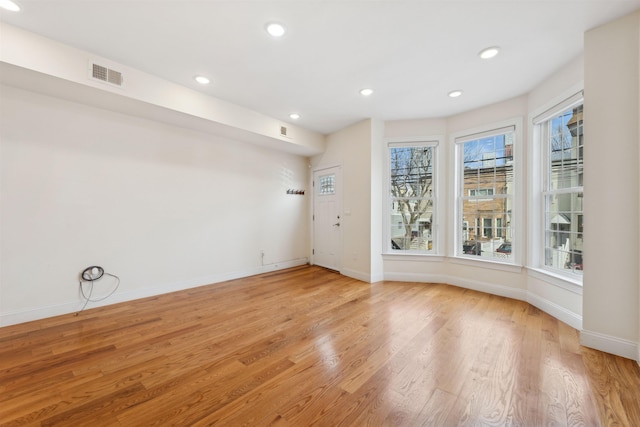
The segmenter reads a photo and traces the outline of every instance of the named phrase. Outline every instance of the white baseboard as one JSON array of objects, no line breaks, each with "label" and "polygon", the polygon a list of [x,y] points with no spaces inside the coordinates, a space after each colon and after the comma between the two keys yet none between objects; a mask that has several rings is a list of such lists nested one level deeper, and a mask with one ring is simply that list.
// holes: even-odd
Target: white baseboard
[{"label": "white baseboard", "polygon": [[575,313],[555,303],[541,297],[531,292],[528,292],[526,301],[544,312],[580,331],[582,330],[582,316]]},{"label": "white baseboard", "polygon": [[400,272],[391,272],[387,273],[385,272],[384,276],[384,280],[393,281],[407,282],[438,283],[447,283],[448,277],[443,275],[433,274],[404,273]]},{"label": "white baseboard", "polygon": [[370,283],[374,283],[379,282],[384,280],[384,274],[380,273],[382,274],[378,274],[372,275],[371,274]]},{"label": "white baseboard", "polygon": [[75,312],[81,309],[83,303],[73,302],[75,303],[70,303],[34,308],[36,309],[28,309],[0,314],[0,327],[12,325],[56,316]]},{"label": "white baseboard", "polygon": [[596,332],[583,330],[580,335],[581,345],[637,361],[640,365],[640,348],[638,343]]},{"label": "white baseboard", "polygon": [[372,279],[371,275],[367,273],[354,270],[345,268],[344,268],[340,270],[340,274],[359,280],[368,283],[372,283]]},{"label": "white baseboard", "polygon": [[582,330],[582,316],[567,309],[555,303],[545,299],[529,291],[475,280],[463,279],[446,275],[425,274],[413,273],[391,272],[385,274],[385,280],[414,282],[435,283],[443,283],[487,293],[506,297],[527,302],[559,320],[564,322],[578,330]]},{"label": "white baseboard", "polygon": [[[249,268],[245,270],[201,277],[178,282],[160,284],[156,286],[131,291],[117,292],[106,300],[94,303],[90,302],[85,308],[89,309],[163,294],[187,289],[256,275],[303,265],[308,263],[308,257]],[[75,312],[82,308],[84,301],[77,301],[68,303],[31,309],[22,310],[0,314],[0,327],[22,323]]]},{"label": "white baseboard", "polygon": [[446,283],[456,286],[474,290],[491,294],[519,300],[526,301],[526,296],[527,294],[525,290],[491,283],[453,277],[449,277]]},{"label": "white baseboard", "polygon": [[464,279],[447,275],[433,274],[390,272],[385,274],[385,280],[398,281],[432,283],[441,283],[478,291],[519,300],[526,300],[526,291],[520,289],[484,282],[474,280]]}]

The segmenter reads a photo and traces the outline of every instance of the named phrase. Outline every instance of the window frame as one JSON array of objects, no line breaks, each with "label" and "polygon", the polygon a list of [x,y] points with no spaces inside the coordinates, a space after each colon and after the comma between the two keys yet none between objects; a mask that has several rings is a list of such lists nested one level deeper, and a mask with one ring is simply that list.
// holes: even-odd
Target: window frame
[{"label": "window frame", "polygon": [[[442,257],[445,246],[443,228],[443,209],[440,202],[441,188],[444,182],[442,175],[441,161],[443,136],[388,138],[384,146],[384,183],[383,187],[385,194],[383,201],[383,255],[395,259],[407,258],[405,259],[418,259],[415,257],[438,259]],[[391,148],[410,148],[413,147],[429,147],[433,150],[432,155],[432,174],[433,180],[431,196],[432,206],[432,221],[431,228],[432,246],[430,250],[403,250],[393,249],[391,244],[392,236],[391,230],[392,214],[391,207],[395,198],[391,193]]]},{"label": "window frame", "polygon": [[[529,247],[531,256],[528,262],[532,268],[555,279],[562,286],[564,282],[581,287],[583,280],[583,274],[567,269],[556,268],[546,265],[546,248],[547,244],[546,233],[548,227],[547,220],[547,197],[556,195],[580,193],[584,196],[584,187],[582,182],[577,186],[555,189],[550,189],[550,167],[549,140],[545,138],[545,132],[548,128],[549,121],[570,109],[580,106],[584,107],[584,96],[583,90],[572,91],[570,95],[566,95],[549,107],[531,118],[533,147],[530,167],[533,177],[530,191],[533,196],[532,227],[530,231]],[[581,218],[577,224],[581,227],[584,217],[584,207],[581,212],[575,214]],[[579,181],[583,180],[584,168],[578,176]],[[576,147],[580,150],[585,145]],[[578,231],[583,234],[583,229]]]},{"label": "window frame", "polygon": [[[451,195],[452,210],[454,214],[454,220],[450,222],[449,232],[452,237],[448,254],[455,263],[475,265],[481,264],[490,268],[511,271],[520,271],[523,265],[523,247],[524,243],[523,232],[524,223],[523,202],[523,181],[521,176],[523,169],[523,158],[521,154],[523,145],[522,131],[524,121],[522,117],[516,117],[450,134],[450,141],[453,151],[451,158],[451,173],[450,180],[453,184]],[[464,221],[462,200],[470,196],[464,194],[463,149],[464,143],[502,134],[507,132],[513,132],[513,141],[511,155],[513,159],[513,191],[511,197],[510,225],[503,224],[503,235],[506,228],[511,228],[511,238],[512,250],[511,259],[507,260],[503,257],[486,257],[464,254],[459,244],[464,236],[464,231],[462,227]],[[504,198],[508,195],[496,195],[494,187],[494,196],[478,196],[483,199]],[[484,222],[474,224],[484,234]],[[496,235],[496,224],[494,220],[492,234]]]}]

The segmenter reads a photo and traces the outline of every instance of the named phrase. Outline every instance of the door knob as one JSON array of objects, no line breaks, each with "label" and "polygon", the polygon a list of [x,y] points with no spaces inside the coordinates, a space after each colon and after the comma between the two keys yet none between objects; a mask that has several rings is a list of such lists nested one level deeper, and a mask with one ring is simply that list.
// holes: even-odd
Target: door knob
[{"label": "door knob", "polygon": [[339,221],[338,223],[332,225],[336,226],[340,226],[340,225]]}]

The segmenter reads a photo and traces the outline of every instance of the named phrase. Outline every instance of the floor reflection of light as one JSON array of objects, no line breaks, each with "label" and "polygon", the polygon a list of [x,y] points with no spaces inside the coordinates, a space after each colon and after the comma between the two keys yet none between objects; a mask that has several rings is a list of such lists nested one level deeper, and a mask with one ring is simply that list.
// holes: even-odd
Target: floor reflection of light
[{"label": "floor reflection of light", "polygon": [[323,366],[324,366],[333,370],[338,368],[339,364],[339,358],[335,350],[331,337],[324,337],[319,340],[320,341],[317,345],[318,350],[322,356]]}]

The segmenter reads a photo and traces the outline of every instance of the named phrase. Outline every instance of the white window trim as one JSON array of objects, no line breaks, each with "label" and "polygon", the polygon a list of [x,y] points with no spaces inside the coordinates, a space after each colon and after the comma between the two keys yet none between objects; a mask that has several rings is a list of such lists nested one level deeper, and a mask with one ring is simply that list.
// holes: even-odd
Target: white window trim
[{"label": "white window trim", "polygon": [[[520,271],[523,265],[524,257],[524,239],[519,236],[524,236],[524,202],[523,157],[524,146],[523,133],[524,117],[516,117],[453,133],[450,136],[450,144],[453,149],[450,158],[450,172],[449,181],[453,186],[451,190],[451,210],[454,214],[449,226],[450,241],[448,255],[456,264],[479,265],[485,265],[489,268],[500,269],[507,271]],[[462,230],[458,230],[458,215],[460,215],[460,208],[458,202],[458,191],[460,184],[459,148],[463,143],[490,136],[504,133],[506,131],[513,131],[515,140],[512,150],[514,165],[514,193],[512,197],[513,207],[512,215],[513,229],[513,235],[518,237],[512,242],[513,258],[511,262],[502,262],[498,259],[481,259],[480,257],[455,253]]]},{"label": "white window trim", "polygon": [[582,282],[581,278],[574,274],[563,275],[557,274],[556,270],[541,269],[537,268],[527,267],[528,274],[532,277],[563,289],[570,291],[579,295],[582,295]]},{"label": "white window trim", "polygon": [[[548,267],[544,263],[545,200],[543,195],[546,166],[543,162],[546,158],[544,151],[547,147],[540,144],[540,130],[538,125],[567,109],[580,104],[584,104],[584,82],[580,82],[554,99],[532,112],[527,119],[530,124],[530,141],[527,152],[528,156],[527,166],[529,171],[528,190],[529,199],[527,239],[528,247],[526,264],[529,271],[539,278],[545,276],[547,282],[556,286],[575,291],[575,286],[582,286],[582,276],[569,271],[565,272]],[[566,192],[573,192],[572,188]]]},{"label": "white window trim", "polygon": [[[445,138],[442,134],[420,137],[401,137],[389,138],[385,140],[383,157],[384,165],[384,178],[383,189],[385,196],[383,200],[383,243],[382,248],[384,257],[397,260],[409,260],[418,258],[425,259],[441,260],[444,255],[445,242],[444,217],[445,210],[442,202],[443,186],[445,182],[443,162],[443,143]],[[432,227],[433,246],[431,251],[414,251],[408,252],[391,250],[391,219],[389,207],[391,203],[390,177],[390,148],[395,147],[426,146],[434,147],[434,157],[433,174],[435,181],[432,194],[434,217],[434,223]]]}]

